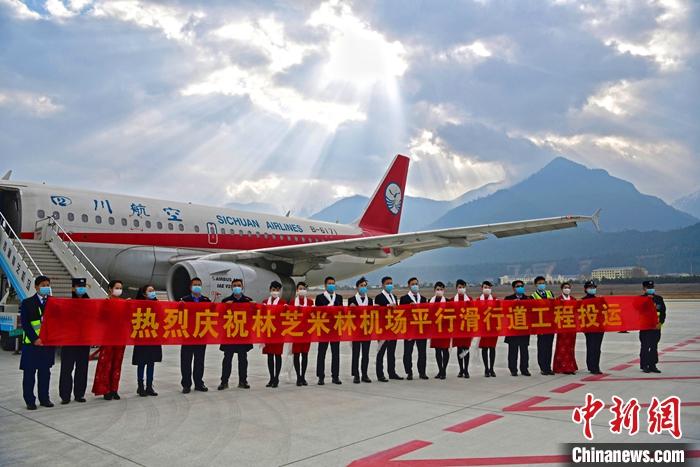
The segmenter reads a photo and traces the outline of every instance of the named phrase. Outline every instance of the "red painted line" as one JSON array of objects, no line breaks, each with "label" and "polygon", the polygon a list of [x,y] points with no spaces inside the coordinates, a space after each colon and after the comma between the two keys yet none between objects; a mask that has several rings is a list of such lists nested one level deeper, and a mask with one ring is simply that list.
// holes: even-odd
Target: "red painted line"
[{"label": "red painted line", "polygon": [[671,346],[666,348],[665,348],[660,351],[664,352],[671,352],[677,350],[675,346]]},{"label": "red painted line", "polygon": [[549,397],[535,396],[530,398],[512,405],[503,408],[502,411],[506,412],[517,411],[526,411],[533,406],[541,402],[546,401],[550,399]]},{"label": "red painted line", "polygon": [[581,387],[585,386],[584,384],[580,383],[572,383],[556,388],[552,389],[550,392],[555,393],[559,393],[561,394],[566,393]]},{"label": "red painted line", "polygon": [[552,464],[568,464],[571,460],[571,455],[534,455],[530,456],[490,457],[435,459],[408,460],[402,461],[391,461],[389,465],[395,467],[441,467],[464,466],[481,466],[504,465]]},{"label": "red painted line", "polygon": [[649,381],[672,380],[689,380],[700,379],[700,376],[674,376],[652,377],[629,377],[609,378],[607,377],[603,378],[599,378],[600,375],[594,375],[589,377],[583,378],[582,381],[594,381],[609,382],[632,381]]},{"label": "red painted line", "polygon": [[390,461],[395,458],[431,445],[433,443],[419,440],[414,440],[391,448],[354,461],[348,465],[351,466],[378,466],[385,465]]},{"label": "red painted line", "polygon": [[601,380],[610,375],[604,373],[603,374],[595,375],[590,375],[585,377],[581,379],[581,381],[588,382],[592,382]]},{"label": "red painted line", "polygon": [[632,364],[626,363],[625,364],[621,364],[614,367],[610,368],[610,371],[621,371],[626,369],[632,366]]},{"label": "red painted line", "polygon": [[700,363],[700,360],[664,360],[662,361],[658,362],[664,364],[671,363]]},{"label": "red painted line", "polygon": [[700,352],[700,348],[696,349],[676,349],[673,351],[682,352]]},{"label": "red painted line", "polygon": [[[638,358],[635,359],[628,362],[626,363],[631,364],[638,364],[640,363],[640,359]],[[659,357],[661,355],[663,354],[660,352],[658,352]]]},{"label": "red painted line", "polygon": [[[517,412],[549,411],[557,411],[572,410],[582,405],[537,405],[540,403],[551,399],[546,397],[534,397],[517,404],[512,405],[503,409],[504,411]],[[682,407],[700,407],[700,402],[687,402],[683,401],[681,404]],[[640,407],[648,407],[650,403],[641,403]],[[606,404],[606,408],[611,407],[611,404]]]},{"label": "red painted line", "polygon": [[504,417],[502,415],[492,414],[485,414],[475,418],[450,427],[444,429],[444,431],[448,431],[458,433],[463,433],[470,430],[474,429],[491,422],[499,419]]}]

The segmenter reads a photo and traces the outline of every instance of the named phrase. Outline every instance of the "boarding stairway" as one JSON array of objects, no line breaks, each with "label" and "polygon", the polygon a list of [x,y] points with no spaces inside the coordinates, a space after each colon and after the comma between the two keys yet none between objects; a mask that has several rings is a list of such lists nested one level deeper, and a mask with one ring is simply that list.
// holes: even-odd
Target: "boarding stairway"
[{"label": "boarding stairway", "polygon": [[106,298],[108,280],[91,261],[69,235],[52,216],[39,220],[35,225],[34,239],[21,240],[4,216],[0,212],[0,267],[20,300],[34,294],[34,278],[39,275],[46,275],[51,279],[52,293],[58,297],[71,297],[71,278],[85,278],[87,282],[88,294],[91,298]]}]

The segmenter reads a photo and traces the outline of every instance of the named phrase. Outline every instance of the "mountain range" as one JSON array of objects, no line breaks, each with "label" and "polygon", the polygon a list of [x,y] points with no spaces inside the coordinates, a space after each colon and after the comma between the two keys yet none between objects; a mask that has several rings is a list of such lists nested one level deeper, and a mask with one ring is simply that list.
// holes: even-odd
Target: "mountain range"
[{"label": "mountain range", "polygon": [[[657,197],[641,193],[632,184],[601,169],[592,169],[559,156],[540,170],[515,185],[491,184],[465,193],[456,199],[445,201],[405,196],[400,231],[411,231],[452,227],[573,214],[588,215],[601,208],[601,232],[596,232],[589,223],[580,228],[508,238],[481,241],[468,248],[446,248],[417,255],[388,269],[398,275],[419,269],[427,281],[460,275],[472,281],[508,274],[515,275],[544,273],[587,274],[596,267],[641,265],[654,274],[682,272],[700,269],[700,221],[691,214],[700,200],[700,192],[679,199],[673,207]],[[366,196],[357,195],[341,199],[313,215],[313,219],[350,224],[359,217],[368,200]]]},{"label": "mountain range", "polygon": [[674,207],[680,210],[690,214],[696,217],[700,218],[700,190],[678,199],[672,203]]}]

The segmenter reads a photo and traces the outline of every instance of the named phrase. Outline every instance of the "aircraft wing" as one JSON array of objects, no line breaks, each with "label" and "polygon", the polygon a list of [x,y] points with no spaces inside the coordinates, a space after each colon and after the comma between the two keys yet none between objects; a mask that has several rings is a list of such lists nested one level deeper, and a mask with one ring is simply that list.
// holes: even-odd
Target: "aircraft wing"
[{"label": "aircraft wing", "polygon": [[600,209],[590,216],[568,216],[537,219],[415,232],[382,235],[269,248],[247,251],[238,251],[209,254],[196,258],[204,260],[236,262],[259,264],[263,262],[279,262],[293,264],[297,262],[306,262],[310,265],[326,263],[328,257],[345,254],[359,257],[378,258],[386,257],[390,249],[397,256],[407,252],[412,254],[444,247],[467,247],[476,241],[483,240],[491,236],[501,238],[576,227],[580,222],[592,221],[597,229]]}]

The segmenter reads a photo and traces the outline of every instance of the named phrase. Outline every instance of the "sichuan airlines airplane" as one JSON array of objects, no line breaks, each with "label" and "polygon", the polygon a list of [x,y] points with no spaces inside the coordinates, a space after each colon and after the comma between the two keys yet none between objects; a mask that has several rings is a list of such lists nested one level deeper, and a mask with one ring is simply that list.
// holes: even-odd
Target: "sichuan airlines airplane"
[{"label": "sichuan airlines airplane", "polygon": [[580,222],[591,221],[597,225],[597,213],[591,216],[566,216],[398,234],[409,163],[409,157],[397,154],[357,223],[347,225],[297,218],[254,213],[201,205],[92,191],[63,188],[42,184],[0,180],[0,211],[24,240],[33,238],[37,221],[52,215],[105,276],[111,279],[121,279],[132,288],[151,283],[161,290],[166,288],[171,299],[178,299],[189,292],[190,278],[202,278],[204,291],[211,296],[228,296],[232,278],[243,278],[247,294],[257,299],[266,296],[270,280],[281,281],[287,296],[294,292],[294,279],[304,278],[311,285],[322,284],[324,276],[333,275],[338,279],[349,278],[397,263],[419,252],[446,247],[468,247],[473,242],[494,236],[499,238],[574,227]]}]

